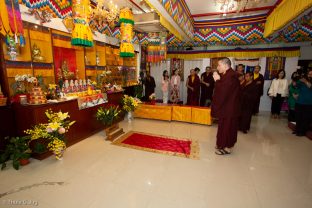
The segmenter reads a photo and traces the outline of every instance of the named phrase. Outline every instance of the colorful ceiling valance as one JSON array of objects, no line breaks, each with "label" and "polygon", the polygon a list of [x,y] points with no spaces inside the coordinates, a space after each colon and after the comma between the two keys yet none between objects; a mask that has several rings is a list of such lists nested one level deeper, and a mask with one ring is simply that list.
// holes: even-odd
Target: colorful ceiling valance
[{"label": "colorful ceiling valance", "polygon": [[300,47],[286,47],[282,48],[266,48],[246,49],[224,50],[216,50],[196,51],[192,51],[170,52],[170,50],[167,54],[168,59],[169,58],[188,59],[207,58],[226,57],[234,57],[239,58],[248,57],[252,58],[265,57],[272,57],[276,56],[287,57],[296,57],[300,56]]},{"label": "colorful ceiling valance", "polygon": [[192,38],[194,33],[193,23],[193,19],[191,16],[189,9],[184,0],[159,0],[159,1],[163,6],[169,14],[181,28],[190,38]]},{"label": "colorful ceiling valance", "polygon": [[72,14],[72,0],[22,0],[23,4],[25,4],[27,7],[35,9],[46,10],[50,13],[55,17],[64,18],[67,16]]},{"label": "colorful ceiling valance", "polygon": [[[291,24],[283,30],[279,32],[279,35],[272,37],[264,38],[263,34],[265,26],[264,21],[260,22],[251,23],[238,24],[228,25],[228,23],[224,26],[225,23],[218,23],[222,25],[217,26],[216,21],[214,26],[200,27],[196,27],[194,35],[194,41],[190,42],[183,42],[176,38],[172,35],[168,36],[167,43],[170,47],[209,46],[225,46],[246,45],[267,44],[272,43],[289,42],[293,42],[312,41],[312,11]],[[208,23],[212,25],[212,22]]]},{"label": "colorful ceiling valance", "polygon": [[264,34],[264,37],[268,37],[274,33],[281,29],[294,19],[296,18],[306,10],[312,7],[312,0],[283,0],[274,10],[268,17],[266,22]]}]

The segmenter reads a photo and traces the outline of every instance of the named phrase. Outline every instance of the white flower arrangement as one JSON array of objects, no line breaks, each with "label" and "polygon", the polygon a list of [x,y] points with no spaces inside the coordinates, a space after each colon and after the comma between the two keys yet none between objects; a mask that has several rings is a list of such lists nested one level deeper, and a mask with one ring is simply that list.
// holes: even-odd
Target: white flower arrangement
[{"label": "white flower arrangement", "polygon": [[30,74],[25,74],[21,75],[17,74],[15,77],[15,81],[17,82],[21,82],[26,81],[30,83],[33,83],[36,79],[36,77],[34,77]]}]

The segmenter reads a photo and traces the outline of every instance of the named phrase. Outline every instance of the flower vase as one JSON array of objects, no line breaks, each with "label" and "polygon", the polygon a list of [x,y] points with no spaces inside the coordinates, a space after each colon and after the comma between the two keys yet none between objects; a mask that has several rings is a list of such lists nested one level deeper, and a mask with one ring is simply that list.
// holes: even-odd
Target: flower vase
[{"label": "flower vase", "polygon": [[133,118],[133,112],[131,111],[130,110],[127,114],[128,122],[131,122]]}]

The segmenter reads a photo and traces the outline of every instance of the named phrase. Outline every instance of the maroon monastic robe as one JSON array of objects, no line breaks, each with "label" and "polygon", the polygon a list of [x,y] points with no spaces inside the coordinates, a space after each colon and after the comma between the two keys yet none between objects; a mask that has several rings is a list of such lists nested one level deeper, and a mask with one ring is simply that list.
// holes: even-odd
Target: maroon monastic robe
[{"label": "maroon monastic robe", "polygon": [[212,96],[214,88],[214,83],[215,83],[213,78],[213,74],[211,71],[208,75],[205,71],[201,76],[204,82],[209,84],[209,86],[207,86],[203,83],[201,83],[201,89],[200,100],[200,104],[201,106],[205,106],[207,103],[207,101],[210,101],[211,103],[212,97]]},{"label": "maroon monastic robe", "polygon": [[188,88],[187,91],[187,105],[196,106],[200,105],[199,104],[200,88],[200,80],[198,76],[196,74],[194,79],[192,83],[192,75],[188,76],[188,86],[192,87],[194,89],[192,92],[192,90]]},{"label": "maroon monastic robe", "polygon": [[258,97],[258,87],[254,81],[250,83],[250,84],[242,86],[241,91],[240,107],[241,107],[240,111],[239,126],[239,130],[245,132],[249,131],[250,127],[251,120],[254,108],[255,105]]},{"label": "maroon monastic robe", "polygon": [[258,95],[256,101],[255,100],[255,105],[253,110],[253,114],[255,114],[259,113],[259,108],[261,96],[263,95],[264,82],[264,78],[262,74],[259,74],[259,75],[256,80],[255,78],[254,81],[256,83],[258,90],[257,90]]},{"label": "maroon monastic robe", "polygon": [[233,69],[228,69],[226,73],[222,75],[220,80],[216,81],[215,86],[212,102],[211,114],[214,118],[218,118],[217,147],[217,148],[221,149],[228,148],[232,148],[237,140],[238,120],[240,112],[240,85],[237,74]]}]

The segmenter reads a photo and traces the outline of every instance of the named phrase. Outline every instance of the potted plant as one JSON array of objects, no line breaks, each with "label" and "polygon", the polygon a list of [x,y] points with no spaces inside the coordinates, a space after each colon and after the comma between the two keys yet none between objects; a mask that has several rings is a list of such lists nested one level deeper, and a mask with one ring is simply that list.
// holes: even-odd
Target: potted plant
[{"label": "potted plant", "polygon": [[96,119],[99,121],[100,121],[106,126],[111,126],[113,123],[119,116],[121,112],[121,110],[119,110],[119,106],[116,106],[112,105],[107,108],[101,108],[103,107],[98,108],[96,115]]},{"label": "potted plant", "polygon": [[12,160],[12,164],[14,168],[14,169],[18,170],[20,166],[21,165],[25,165],[29,163],[29,159],[31,151],[28,145],[30,140],[31,139],[27,136],[23,136],[25,137],[19,137],[5,138],[9,140],[4,151],[1,152],[0,157],[0,163],[2,164],[1,169],[2,170],[6,167],[6,163],[8,160]]},{"label": "potted plant", "polygon": [[[61,160],[66,147],[65,133],[68,132],[69,128],[75,123],[75,121],[71,121],[69,120],[70,116],[66,113],[62,113],[61,111],[56,113],[51,110],[47,110],[45,113],[48,119],[48,123],[35,125],[34,127],[25,131],[26,134],[30,135],[31,141],[35,141],[40,139],[45,141],[41,143],[45,143],[48,149],[49,150],[53,152],[56,158],[56,159]],[[37,145],[39,151],[40,150],[44,150],[43,146],[41,144],[41,147]]]},{"label": "potted plant", "polygon": [[103,123],[106,128],[104,129],[107,136],[107,140],[112,140],[121,134],[124,133],[122,128],[119,128],[119,125],[115,123],[114,125],[114,123],[119,117],[119,116],[121,113],[121,111],[118,106],[117,106],[112,105],[107,108],[101,108],[103,107],[98,108],[96,115],[97,120]]}]

